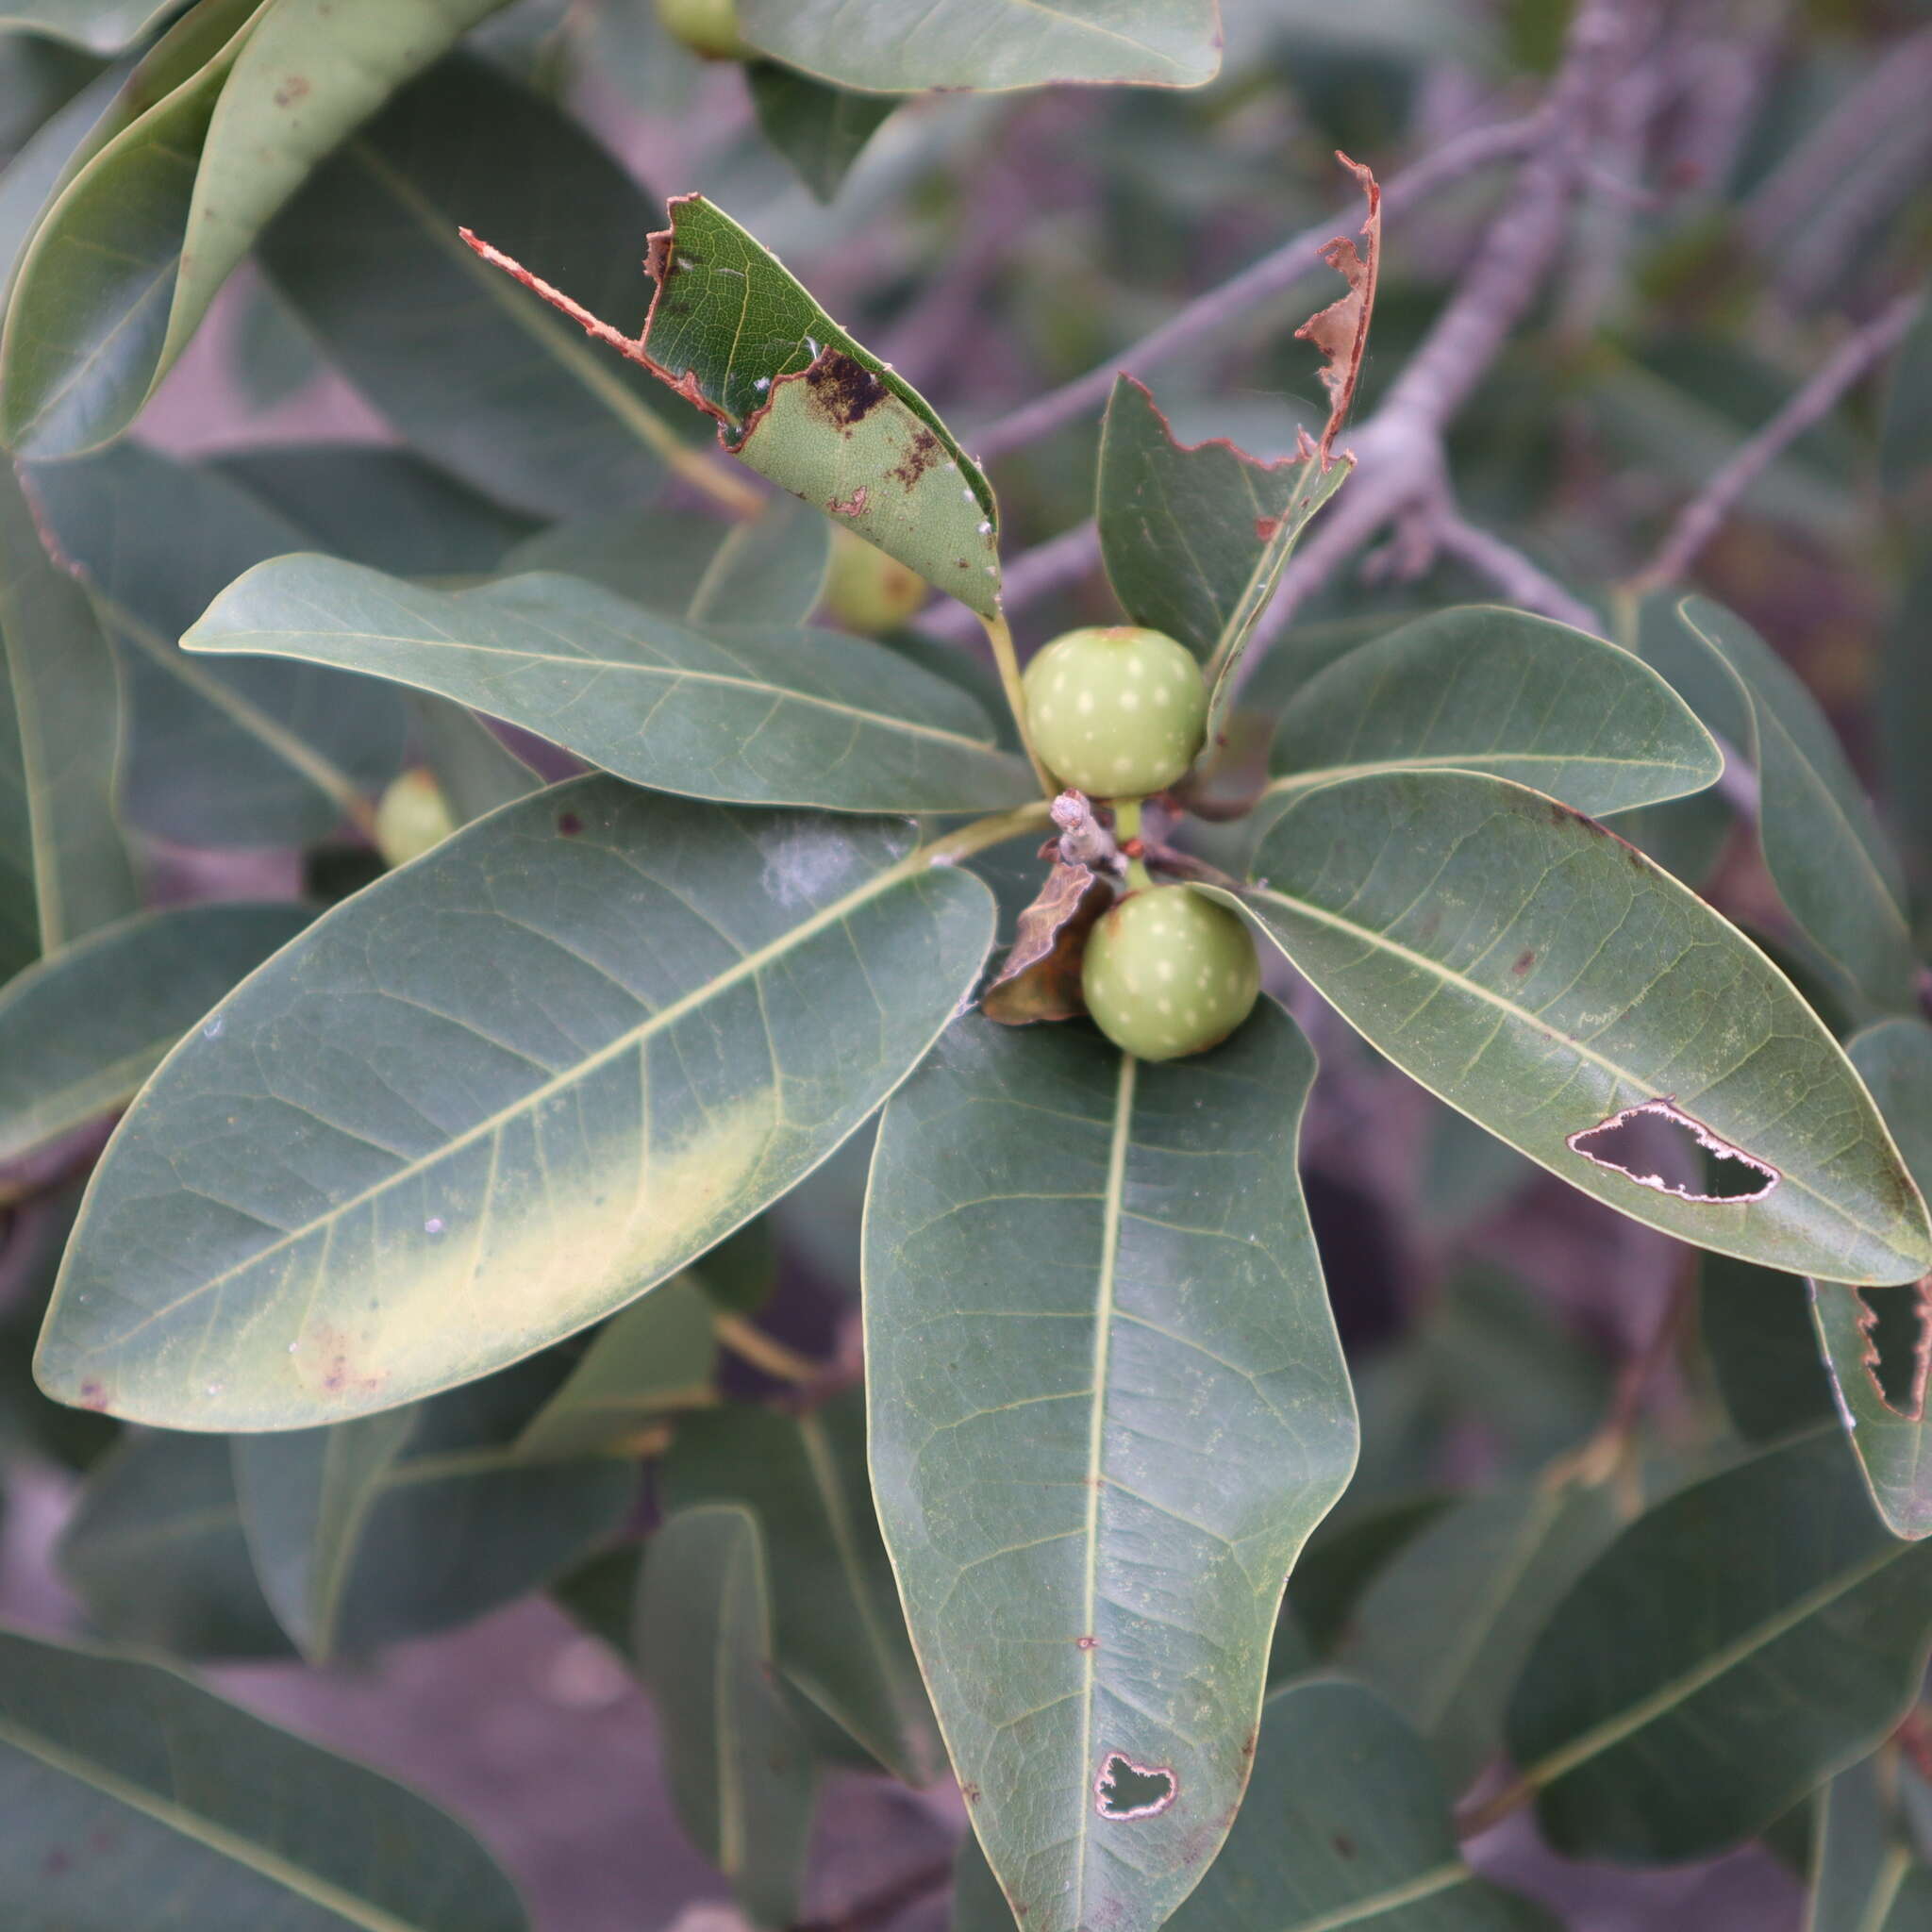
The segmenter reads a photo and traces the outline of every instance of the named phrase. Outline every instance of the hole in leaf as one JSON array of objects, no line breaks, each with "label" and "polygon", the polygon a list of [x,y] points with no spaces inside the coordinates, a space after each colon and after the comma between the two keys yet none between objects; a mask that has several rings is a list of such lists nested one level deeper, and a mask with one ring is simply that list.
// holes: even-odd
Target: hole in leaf
[{"label": "hole in leaf", "polygon": [[1097,1811],[1104,1817],[1116,1820],[1129,1820],[1158,1815],[1171,1807],[1177,1792],[1177,1781],[1170,1769],[1139,1765],[1116,1751],[1105,1755],[1094,1786]]},{"label": "hole in leaf", "polygon": [[1918,1423],[1924,1420],[1928,1378],[1932,1378],[1932,1275],[1907,1288],[1852,1289],[1860,1311],[1857,1323],[1867,1343],[1860,1364],[1882,1403],[1904,1422]]},{"label": "hole in leaf", "polygon": [[1782,1178],[1776,1170],[1716,1135],[1664,1096],[1621,1110],[1596,1125],[1568,1136],[1566,1145],[1591,1163],[1613,1169],[1640,1186],[1698,1203],[1736,1205],[1767,1196]]}]

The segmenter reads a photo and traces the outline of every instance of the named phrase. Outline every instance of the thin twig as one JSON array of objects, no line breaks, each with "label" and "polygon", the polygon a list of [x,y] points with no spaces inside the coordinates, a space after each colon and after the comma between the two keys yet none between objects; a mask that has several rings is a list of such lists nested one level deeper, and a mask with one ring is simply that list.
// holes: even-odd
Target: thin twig
[{"label": "thin twig", "polygon": [[1435,516],[1431,529],[1441,551],[1492,584],[1511,605],[1594,635],[1602,634],[1602,621],[1595,612],[1541,569],[1533,560],[1502,540],[1470,524],[1453,506],[1446,506]]},{"label": "thin twig", "polygon": [[[1298,233],[1233,278],[1192,301],[1162,325],[1073,381],[1032,401],[966,438],[979,460],[988,461],[1047,435],[1105,404],[1122,367],[1141,374],[1206,339],[1324,265],[1323,252],[1341,225],[1359,219],[1353,211],[1343,211]],[[1441,189],[1488,165],[1520,155],[1537,140],[1544,125],[1540,114],[1469,130],[1390,180],[1383,192],[1385,217],[1405,212]]]},{"label": "thin twig", "polygon": [[1909,294],[1897,298],[1879,316],[1848,338],[1764,426],[1745,442],[1681,510],[1653,558],[1631,580],[1631,588],[1641,593],[1680,580],[1760,475],[1793,441],[1827,414],[1844,394],[1904,338],[1916,314],[1919,297]]}]

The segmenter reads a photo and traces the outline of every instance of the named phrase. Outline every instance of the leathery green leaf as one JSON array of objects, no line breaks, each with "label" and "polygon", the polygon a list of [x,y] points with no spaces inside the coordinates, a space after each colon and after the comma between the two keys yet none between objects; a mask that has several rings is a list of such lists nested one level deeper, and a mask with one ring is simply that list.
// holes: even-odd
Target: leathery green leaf
[{"label": "leathery green leaf", "polygon": [[1533,787],[1593,816],[1694,792],[1717,781],[1724,762],[1714,741],[1684,701],[1638,657],[1567,625],[1502,607],[1473,606],[1435,612],[1375,637],[1333,661],[1299,687],[1281,718],[1271,753],[1272,794],[1287,794],[1331,777],[1413,768],[1446,767],[1489,772]]},{"label": "leathery green leaf", "polygon": [[1287,1015],[1268,1001],[1231,1040],[1206,1055],[1143,1066],[1078,1024],[1015,1032],[974,1016],[957,1023],[887,1110],[874,1159],[866,1222],[865,1307],[874,1491],[922,1664],[982,1848],[1030,1932],[1158,1926],[1193,1889],[1229,1827],[1246,1781],[1283,1582],[1305,1540],[1346,1485],[1357,1447],[1355,1413],[1295,1169],[1296,1141],[1314,1057]]},{"label": "leathery green leaf", "polygon": [[819,201],[830,202],[868,141],[900,104],[895,96],[860,93],[831,86],[774,61],[754,61],[747,66],[746,78],[755,111],[766,139],[787,158]]},{"label": "leathery green leaf", "polygon": [[1538,1907],[1476,1876],[1461,1858],[1441,1782],[1421,1740],[1379,1697],[1357,1685],[1337,1681],[1291,1686],[1272,1694],[1264,1707],[1252,1789],[1224,1851],[1173,1923],[1175,1932],[1337,1932],[1337,1928],[1365,1926],[1388,1932],[1554,1932],[1554,1921]]},{"label": "leathery green leaf", "polygon": [[132,867],[118,820],[115,791],[121,744],[121,692],[113,656],[86,591],[49,557],[15,467],[0,460],[0,980],[37,958],[134,911],[139,900]]},{"label": "leathery green leaf", "polygon": [[[10,1926],[156,1924],[156,1900],[191,1899],[196,1925],[275,1925],[278,1932],[341,1932],[344,1924],[380,1932],[523,1932],[528,1923],[511,1884],[467,1830],[434,1804],[371,1770],[322,1750],[217,1698],[169,1669],[104,1650],[0,1631],[0,1784],[8,1795],[8,1844],[0,1857],[0,1918]],[[48,1858],[62,1852],[58,1919],[50,1919]],[[101,1832],[112,1836],[114,1857],[97,1856],[88,1845]]]},{"label": "leathery green leaf", "polygon": [[771,1584],[758,1520],[749,1508],[721,1503],[677,1513],[651,1541],[645,1557],[637,1614],[638,1648],[662,1726],[671,1795],[688,1835],[731,1883],[734,1894],[754,1924],[777,1929],[795,1921],[815,1796],[815,1771],[805,1735],[774,1669]]},{"label": "leathery green leaf", "polygon": [[1829,1426],[1769,1450],[1677,1492],[1627,1527],[1557,1606],[1529,1657],[1507,1712],[1507,1741],[1550,1844],[1567,1856],[1656,1862],[1709,1856],[1757,1832],[1837,1770],[1859,1758],[1894,1726],[1917,1692],[1932,1623],[1932,1546],[1894,1541],[1866,1505],[1855,1458]]},{"label": "leathery green leaf", "polygon": [[778,1660],[794,1688],[878,1762],[910,1783],[928,1784],[941,1769],[941,1746],[906,1631],[866,1484],[863,1407],[855,1393],[795,1417],[741,1407],[695,1416],[683,1421],[660,1471],[667,1506],[675,1508],[711,1503],[743,1503],[759,1518],[771,1559]]},{"label": "leathery green leaf", "polygon": [[295,1653],[258,1583],[242,1524],[227,1440],[216,1436],[154,1431],[128,1434],[90,1472],[57,1549],[58,1567],[99,1633],[119,1642],[142,1645],[182,1658],[284,1658]]},{"label": "leathery green leaf", "polygon": [[[1894,1535],[1913,1540],[1932,1535],[1932,1429],[1925,1413],[1928,1374],[1932,1374],[1932,1274],[1909,1287],[1866,1292],[1833,1279],[1811,1284],[1811,1312],[1839,1407],[1878,1511]],[[1922,1190],[1932,1183],[1932,1029],[1920,1020],[1895,1020],[1869,1028],[1853,1039],[1847,1052],[1874,1095]],[[1890,1397],[1879,1378],[1878,1324],[1885,1303],[1907,1302],[1907,1312],[1913,1335],[1910,1373]]]},{"label": "leathery green leaf", "polygon": [[1255,574],[1272,534],[1294,499],[1303,464],[1294,458],[1264,463],[1224,438],[1191,446],[1179,443],[1147,388],[1123,374],[1116,380],[1103,422],[1096,487],[1096,520],[1108,579],[1132,621],[1177,639],[1205,662],[1211,658]]},{"label": "leathery green leaf", "polygon": [[533,1403],[555,1390],[555,1366],[540,1359],[425,1401],[325,1428],[238,1436],[232,1441],[235,1479],[249,1550],[265,1595],[305,1656],[315,1662],[462,1624],[540,1587],[618,1530],[637,1495],[636,1470],[617,1459],[537,1461],[523,1457],[517,1438]]},{"label": "leathery green leaf", "polygon": [[999,609],[998,511],[988,481],[923,397],[838,325],[770,251],[701,195],[672,200],[669,229],[653,236],[647,266],[657,284],[642,347],[663,377],[717,420],[722,442],[760,475],[816,506],[945,591],[988,616]]},{"label": "leathery green leaf", "polygon": [[710,633],[651,612],[572,577],[533,575],[447,593],[325,557],[289,557],[261,565],[229,587],[181,641],[190,653],[290,657],[409,683],[544,736],[620,776],[658,790],[741,803],[799,805],[846,810],[969,811],[1016,807],[1035,790],[1024,764],[994,747],[992,721],[961,691],[873,642],[828,631],[736,625]]},{"label": "leathery green leaf", "polygon": [[500,1368],[617,1308],[704,1252],[822,1161],[917,1063],[977,974],[991,938],[991,895],[963,868],[930,864],[906,824],[735,809],[670,799],[593,775],[500,808],[331,909],[240,988],[164,1061],[125,1120],[95,1174],[51,1307],[37,1370],[50,1394],[140,1420],[210,1430],[311,1426],[385,1408]]},{"label": "leathery green leaf", "polygon": [[315,164],[392,92],[505,0],[271,0],[244,22],[224,48],[87,161],[45,217],[23,261],[0,356],[8,391],[3,422],[9,445],[36,457],[68,456],[102,443],[127,426],[194,333],[214,296],[269,219],[295,192]]},{"label": "leathery green leaf", "polygon": [[1815,699],[1783,659],[1742,620],[1709,600],[1691,596],[1677,607],[1684,625],[1710,652],[1743,702],[1749,722],[1749,753],[1760,774],[1759,838],[1766,866],[1790,915],[1815,945],[1847,975],[1862,996],[1881,1010],[1916,1012],[1917,962],[1906,916],[1903,874],[1846,756]]},{"label": "leathery green leaf", "polygon": [[1497,1487],[1461,1501],[1428,1524],[1373,1579],[1352,1616],[1336,1661],[1379,1689],[1424,1736],[1452,1790],[1464,1790],[1499,1748],[1504,1709],[1515,1677],[1546,1616],[1619,1527],[1614,1500],[1604,1486],[1574,1481]]},{"label": "leathery green leaf", "polygon": [[1932,1873],[1918,1857],[1897,1805],[1897,1766],[1881,1752],[1853,1765],[1834,1778],[1815,1801],[1810,1894],[1803,1932],[1922,1932],[1932,1906]]},{"label": "leathery green leaf", "polygon": [[488,62],[458,52],[421,77],[322,165],[262,238],[259,258],[316,339],[323,353],[416,448],[490,496],[549,518],[648,500],[701,434],[701,423],[642,370],[619,360],[527,296],[462,244],[457,227],[469,223],[625,330],[641,325],[647,296],[633,250],[655,218],[652,201],[575,119]]},{"label": "leathery green leaf", "polygon": [[1694,1243],[1794,1273],[1833,1273],[1868,1283],[1916,1279],[1932,1261],[1924,1206],[1868,1094],[1834,1040],[1774,967],[1738,931],[1636,849],[1547,796],[1488,774],[1448,771],[1360,775],[1294,798],[1261,840],[1242,902],[1308,979],[1368,1040],[1422,1084],[1541,1165],[1619,1210]]},{"label": "leathery green leaf", "polygon": [[1219,0],[1065,0],[1048,8],[1029,0],[940,0],[924,10],[913,32],[896,0],[740,0],[740,33],[754,48],[820,78],[863,90],[903,91],[937,88],[1004,90],[1074,81],[1188,87],[1206,83],[1220,70]]},{"label": "leathery green leaf", "polygon": [[302,929],[313,914],[296,905],[219,902],[139,913],[65,949],[0,989],[0,1162],[13,1160],[125,1104],[181,1036],[261,960]]}]

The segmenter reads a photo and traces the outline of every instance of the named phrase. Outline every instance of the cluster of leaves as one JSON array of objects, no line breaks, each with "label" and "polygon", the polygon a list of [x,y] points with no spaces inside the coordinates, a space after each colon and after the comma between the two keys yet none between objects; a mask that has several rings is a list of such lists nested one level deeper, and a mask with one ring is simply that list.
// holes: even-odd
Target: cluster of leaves
[{"label": "cluster of leaves", "polygon": [[[713,202],[675,200],[639,277],[632,244],[659,216],[584,128],[466,34],[498,8],[471,0],[198,0],[141,50],[149,6],[15,9],[116,63],[44,122],[0,184],[15,260],[0,360],[0,1198],[15,1204],[1,1337],[11,1425],[86,1476],[58,1557],[103,1644],[0,1636],[0,1903],[29,1926],[75,1911],[143,1926],[165,1889],[194,1897],[198,1922],[516,1928],[524,1907],[455,1822],[147,1660],[363,1655],[547,1587],[632,1657],[658,1702],[678,1815],[758,1924],[795,1921],[819,1789],[832,1767],[960,1781],[971,1814],[954,1907],[958,1927],[1532,1928],[1545,1914],[1464,1862],[1457,1837],[1523,1806],[1560,1853],[1647,1864],[1711,1855],[1811,1810],[1817,1926],[1890,1927],[1924,1906],[1926,1785],[1896,1746],[1932,1644],[1926,1422],[1932,1050],[1905,871],[1807,690],[1740,616],[1680,587],[1605,597],[1606,637],[1508,608],[1465,604],[1318,632],[1260,661],[1256,626],[1299,538],[1351,478],[1341,426],[1374,307],[1378,229],[1330,253],[1352,291],[1310,325],[1337,408],[1279,463],[1178,439],[1145,387],[1121,379],[1083,480],[1118,611],[1191,652],[1212,691],[1208,758],[1170,801],[1154,863],[1240,912],[1308,990],[1423,1089],[1599,1205],[1708,1254],[1704,1322],[1736,1437],[1633,1507],[1630,1429],[1587,1354],[1495,1284],[1465,1281],[1400,1358],[1351,1380],[1297,1163],[1315,1054],[1276,999],[1205,1055],[1144,1065],[1037,1000],[974,1004],[1042,877],[1049,813],[1017,708],[978,661],[914,634],[861,637],[819,623],[836,538],[861,537],[978,614],[1013,692],[994,489],[935,408]],[[906,91],[1205,81],[1217,60],[1211,0],[934,7],[906,34],[888,0],[740,0],[762,128],[825,192]],[[121,441],[247,254],[278,308],[402,439],[187,462]],[[835,1157],[876,1118],[863,1227],[864,1388],[761,1327],[786,1215],[838,1221]],[[326,898],[158,905],[147,877],[169,849],[356,848],[403,860]],[[1721,737],[1755,774],[1776,954],[1697,896],[1696,813],[1725,769]],[[1506,1479],[1461,1499],[1414,1492],[1461,1364],[1511,1391]],[[1026,947],[1072,951],[1120,868],[1104,815],[1077,798]],[[1899,500],[1923,488],[1928,334],[1919,325],[1882,432]],[[407,772],[453,828],[405,858],[377,803]],[[70,1857],[108,1820],[123,1852]]]}]

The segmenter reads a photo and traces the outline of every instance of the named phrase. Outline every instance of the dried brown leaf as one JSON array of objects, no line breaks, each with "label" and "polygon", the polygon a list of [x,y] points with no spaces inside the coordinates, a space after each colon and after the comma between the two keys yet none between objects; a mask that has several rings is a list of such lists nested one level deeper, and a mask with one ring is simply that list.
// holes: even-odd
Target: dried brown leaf
[{"label": "dried brown leaf", "polygon": [[1330,411],[1316,447],[1324,472],[1333,461],[1333,444],[1350,410],[1363,360],[1372,319],[1379,260],[1381,237],[1380,189],[1371,170],[1337,150],[1337,158],[1356,175],[1368,200],[1361,252],[1349,238],[1337,237],[1323,249],[1323,258],[1347,280],[1347,292],[1296,329],[1296,338],[1310,341],[1325,359],[1319,375],[1330,397]]},{"label": "dried brown leaf", "polygon": [[1108,880],[1085,865],[1056,862],[1035,901],[1021,914],[1013,945],[1001,971],[982,999],[981,1011],[1000,1024],[1017,1025],[1077,1017],[1086,1010],[1080,989],[1081,967],[1088,934],[1114,900]]}]

